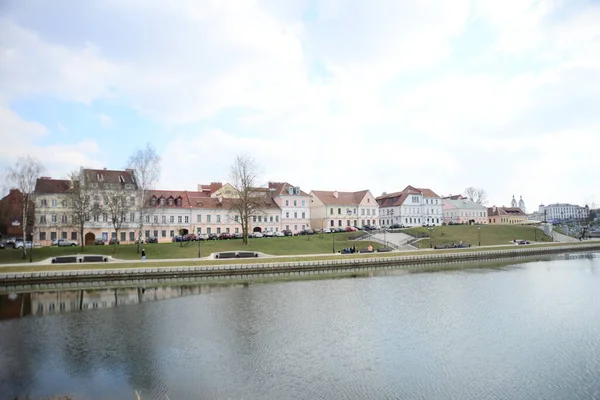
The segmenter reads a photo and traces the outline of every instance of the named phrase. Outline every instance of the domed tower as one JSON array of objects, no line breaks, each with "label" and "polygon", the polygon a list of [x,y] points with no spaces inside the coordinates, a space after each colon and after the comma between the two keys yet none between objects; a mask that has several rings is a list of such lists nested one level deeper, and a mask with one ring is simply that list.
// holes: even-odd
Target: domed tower
[{"label": "domed tower", "polygon": [[514,195],[513,196],[511,203],[511,207],[514,208],[518,207],[517,202]]},{"label": "domed tower", "polygon": [[524,201],[522,197],[522,194],[520,197],[519,204],[519,208],[525,213],[526,213],[526,209]]}]

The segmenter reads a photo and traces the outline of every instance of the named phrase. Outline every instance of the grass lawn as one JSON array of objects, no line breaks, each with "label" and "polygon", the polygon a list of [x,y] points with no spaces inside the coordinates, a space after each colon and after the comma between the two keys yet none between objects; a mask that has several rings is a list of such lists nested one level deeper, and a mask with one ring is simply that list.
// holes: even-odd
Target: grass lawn
[{"label": "grass lawn", "polygon": [[[552,242],[551,238],[543,233],[543,231],[533,226],[507,225],[453,225],[451,226],[437,226],[433,228],[431,238],[434,245],[448,245],[454,243],[458,244],[461,240],[476,247],[481,239],[481,245],[484,246],[509,244],[513,239],[522,240],[527,240],[531,242]],[[430,247],[429,234],[429,229],[425,227],[404,229],[403,232],[418,237],[423,234],[426,238],[414,244],[419,248]]]},{"label": "grass lawn", "polygon": [[[352,254],[344,255],[340,254],[310,255],[290,255],[289,257],[267,258],[233,259],[220,260],[216,259],[202,260],[191,258],[181,261],[162,261],[142,262],[135,259],[131,262],[123,263],[59,264],[39,265],[24,263],[18,266],[10,266],[0,267],[1,273],[46,271],[51,270],[82,270],[105,269],[168,267],[203,266],[208,266],[224,264],[246,264],[280,262],[288,262],[328,260],[355,258],[381,258],[403,256],[412,256],[426,254],[433,254],[456,253],[501,250],[512,250],[513,246],[496,246],[441,250],[435,250],[427,249],[404,252],[375,253],[367,254]],[[563,243],[544,243],[542,244],[533,244],[521,247],[528,248],[549,247],[566,245]],[[596,243],[600,241],[569,242],[568,246],[575,246]]]},{"label": "grass lawn", "polygon": [[[195,242],[143,244],[148,259],[169,259],[198,258],[199,248],[203,257],[215,252],[239,250],[255,251],[273,255],[332,254],[334,242],[336,252],[348,247],[365,248],[370,244],[376,249],[383,246],[381,244],[367,241],[348,241],[353,232],[343,233],[287,237],[280,237],[249,239],[249,246],[244,246],[241,239]],[[136,245],[105,245],[101,246],[71,247],[45,247],[33,250],[33,261],[40,261],[54,256],[80,254],[99,254],[112,256],[119,259],[136,260],[140,258]],[[7,263],[29,262],[29,253],[26,260],[22,260],[22,251],[14,249],[0,250],[0,264]]]}]

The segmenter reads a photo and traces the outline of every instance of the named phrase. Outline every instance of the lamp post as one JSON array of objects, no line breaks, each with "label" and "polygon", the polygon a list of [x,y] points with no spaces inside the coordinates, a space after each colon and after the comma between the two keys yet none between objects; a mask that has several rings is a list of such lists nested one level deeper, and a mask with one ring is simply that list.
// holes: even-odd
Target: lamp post
[{"label": "lamp post", "polygon": [[480,227],[476,228],[478,229],[478,236],[479,248],[481,245],[481,229]]},{"label": "lamp post", "polygon": [[430,248],[433,248],[433,240],[432,235],[433,231],[433,227],[428,227],[429,233],[430,244]]},{"label": "lamp post", "polygon": [[332,252],[335,254],[336,253],[335,248],[335,230],[332,230]]}]

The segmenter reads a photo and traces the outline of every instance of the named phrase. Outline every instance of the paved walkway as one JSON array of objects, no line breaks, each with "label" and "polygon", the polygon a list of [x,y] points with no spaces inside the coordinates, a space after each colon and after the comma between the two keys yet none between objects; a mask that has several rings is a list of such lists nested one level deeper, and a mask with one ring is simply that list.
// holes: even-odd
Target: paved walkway
[{"label": "paved walkway", "polygon": [[554,231],[553,230],[552,235],[557,242],[578,242],[579,240],[570,236],[568,236]]},{"label": "paved walkway", "polygon": [[382,232],[378,232],[371,234],[371,239],[378,242],[388,246],[396,248],[402,251],[411,250],[415,250],[415,248],[407,244],[409,241],[415,238],[404,233],[398,232],[386,232],[385,234]]}]

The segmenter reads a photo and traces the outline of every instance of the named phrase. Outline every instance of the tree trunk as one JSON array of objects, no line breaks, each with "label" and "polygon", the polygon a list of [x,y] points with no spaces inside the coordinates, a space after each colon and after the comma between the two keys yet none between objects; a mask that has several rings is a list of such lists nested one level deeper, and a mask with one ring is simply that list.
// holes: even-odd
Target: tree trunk
[{"label": "tree trunk", "polygon": [[27,209],[26,202],[30,199],[26,199],[24,195],[23,198],[23,212],[22,221],[23,241],[23,253],[22,255],[23,259],[26,259],[26,227],[27,221],[26,223],[27,217]]}]

